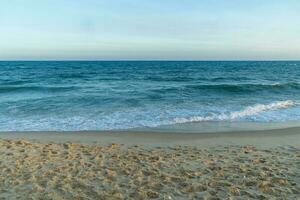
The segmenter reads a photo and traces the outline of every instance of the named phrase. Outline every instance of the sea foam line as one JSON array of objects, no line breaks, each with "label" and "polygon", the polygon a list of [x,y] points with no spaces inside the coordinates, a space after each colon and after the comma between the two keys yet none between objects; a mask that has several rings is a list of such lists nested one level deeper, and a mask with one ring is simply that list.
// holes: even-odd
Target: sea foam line
[{"label": "sea foam line", "polygon": [[205,121],[226,121],[233,120],[244,117],[254,115],[270,110],[284,109],[290,107],[294,106],[297,104],[295,102],[291,100],[286,100],[288,101],[279,101],[273,102],[269,104],[255,104],[257,105],[247,107],[243,110],[239,111],[235,111],[228,114],[223,114],[215,115],[204,117],[200,116],[196,116],[185,118],[175,118],[174,121],[176,123],[200,122]]}]

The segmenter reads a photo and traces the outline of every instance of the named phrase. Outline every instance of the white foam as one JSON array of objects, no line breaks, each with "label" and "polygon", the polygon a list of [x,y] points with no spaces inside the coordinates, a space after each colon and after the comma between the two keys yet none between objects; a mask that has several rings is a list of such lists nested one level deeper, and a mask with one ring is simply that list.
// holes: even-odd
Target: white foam
[{"label": "white foam", "polygon": [[281,101],[273,102],[269,104],[257,104],[253,106],[246,107],[244,110],[232,112],[228,114],[221,114],[217,115],[213,114],[212,116],[203,117],[199,116],[195,116],[187,118],[175,118],[174,121],[176,123],[198,122],[205,121],[229,121],[249,116],[256,115],[263,112],[271,110],[284,109],[295,105],[297,104],[293,101],[289,100],[285,101]]},{"label": "white foam", "polygon": [[[71,115],[67,112],[66,115],[47,115],[43,116],[35,115],[36,116],[30,115],[23,117],[16,117],[15,113],[8,116],[4,113],[0,113],[0,131],[68,131],[91,130],[112,130],[136,128],[147,127],[155,127],[163,125],[168,125],[191,122],[220,121],[226,122],[237,121],[242,120],[240,121],[273,122],[300,120],[300,105],[298,101],[294,102],[294,101],[289,100],[287,101],[278,101],[267,104],[256,104],[245,108],[239,111],[225,112],[219,111],[206,116],[202,116],[197,113],[204,113],[200,110],[191,110],[193,107],[188,110],[182,109],[174,109],[167,112],[159,107],[150,107],[144,110],[134,109],[130,109],[123,111],[114,112],[103,115]],[[223,110],[228,110],[233,108],[224,106]],[[180,118],[177,116],[194,116]],[[217,106],[217,111],[222,109]],[[162,113],[158,117],[157,113]],[[286,108],[294,107],[291,109],[286,109]],[[245,120],[244,117],[248,117]]]}]

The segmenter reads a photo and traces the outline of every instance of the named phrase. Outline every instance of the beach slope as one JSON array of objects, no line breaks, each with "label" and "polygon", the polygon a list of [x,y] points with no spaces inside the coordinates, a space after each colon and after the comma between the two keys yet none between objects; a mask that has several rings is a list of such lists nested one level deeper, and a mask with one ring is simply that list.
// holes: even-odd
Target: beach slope
[{"label": "beach slope", "polygon": [[5,199],[115,199],[224,199],[228,198],[239,199],[268,199],[272,198],[287,199],[296,199],[300,197],[300,135],[299,128],[292,128],[279,130],[206,134],[201,134],[141,133],[116,132],[110,133],[93,132],[67,133],[44,133],[40,132],[0,133],[0,198]]}]

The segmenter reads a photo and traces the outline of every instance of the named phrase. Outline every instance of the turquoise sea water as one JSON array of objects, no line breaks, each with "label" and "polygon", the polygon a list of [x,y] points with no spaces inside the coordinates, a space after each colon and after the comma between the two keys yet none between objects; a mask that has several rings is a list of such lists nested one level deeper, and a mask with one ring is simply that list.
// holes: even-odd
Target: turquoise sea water
[{"label": "turquoise sea water", "polygon": [[257,123],[298,122],[300,118],[300,62],[231,62],[157,61],[99,61],[23,62],[19,61],[11,62],[1,61],[0,66],[0,131],[49,130],[111,130],[150,127],[157,127],[163,125],[175,125],[193,122],[200,124],[215,122],[253,122]]}]

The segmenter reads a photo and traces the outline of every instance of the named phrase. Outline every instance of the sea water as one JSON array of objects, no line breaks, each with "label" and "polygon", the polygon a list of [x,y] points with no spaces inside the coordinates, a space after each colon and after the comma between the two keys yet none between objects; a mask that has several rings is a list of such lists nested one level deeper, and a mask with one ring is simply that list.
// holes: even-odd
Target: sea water
[{"label": "sea water", "polygon": [[197,124],[197,128],[201,129],[201,125],[213,124],[213,126],[226,123],[257,124],[292,123],[300,126],[300,62],[294,61],[252,61],[246,62],[214,61],[58,61],[0,61],[0,131],[63,131],[136,129],[162,127],[175,127],[179,125]]}]

